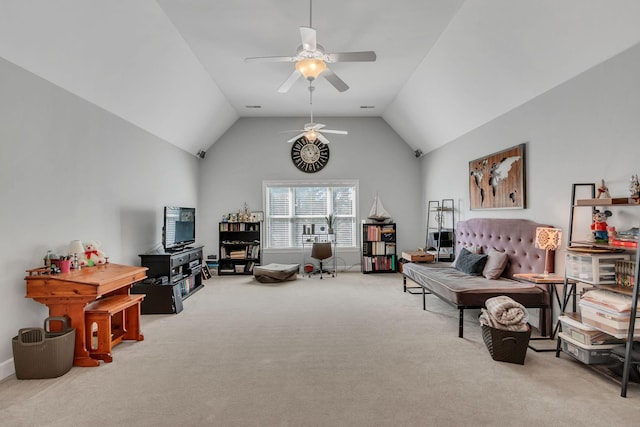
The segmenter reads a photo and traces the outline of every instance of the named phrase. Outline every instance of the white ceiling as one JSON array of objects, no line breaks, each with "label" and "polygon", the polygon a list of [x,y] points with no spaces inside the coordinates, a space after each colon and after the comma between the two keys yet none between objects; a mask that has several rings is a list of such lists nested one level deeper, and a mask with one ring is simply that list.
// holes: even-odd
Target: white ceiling
[{"label": "white ceiling", "polygon": [[[245,56],[292,56],[300,43],[298,27],[309,25],[309,0],[90,0],[0,0],[0,57],[7,60],[193,154],[209,147],[240,117],[296,116],[309,118],[308,84],[301,78],[286,95],[276,91],[293,70],[293,63],[245,63]],[[370,0],[364,1],[314,0],[312,19],[320,42],[328,52],[375,50],[377,62],[332,63],[331,67],[351,88],[341,94],[321,78],[315,84],[313,107],[314,116],[382,116],[412,148],[428,152],[472,130],[640,42],[640,3],[636,0]],[[260,104],[260,109],[245,107]]]}]

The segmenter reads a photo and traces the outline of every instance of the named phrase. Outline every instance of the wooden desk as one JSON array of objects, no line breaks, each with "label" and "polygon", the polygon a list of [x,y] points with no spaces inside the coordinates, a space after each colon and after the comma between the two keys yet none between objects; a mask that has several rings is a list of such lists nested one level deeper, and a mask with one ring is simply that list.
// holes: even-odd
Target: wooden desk
[{"label": "wooden desk", "polygon": [[135,283],[146,278],[146,267],[141,267],[112,264],[90,267],[84,267],[80,270],[72,270],[68,273],[64,273],[52,275],[38,275],[26,276],[26,297],[34,300],[45,305],[49,308],[49,316],[68,316],[71,322],[71,327],[76,329],[76,339],[73,365],[78,366],[99,366],[99,360],[91,358],[86,346],[85,333],[85,318],[84,309],[87,304],[103,296],[122,294],[128,294],[131,286]]}]

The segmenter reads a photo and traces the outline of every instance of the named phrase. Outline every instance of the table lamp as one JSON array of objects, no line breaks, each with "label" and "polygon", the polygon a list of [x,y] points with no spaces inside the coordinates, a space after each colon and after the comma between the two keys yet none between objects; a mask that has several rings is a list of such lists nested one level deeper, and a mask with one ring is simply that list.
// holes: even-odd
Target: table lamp
[{"label": "table lamp", "polygon": [[536,227],[535,243],[535,247],[541,249],[545,249],[545,259],[544,276],[548,276],[554,272],[554,264],[550,252],[556,250],[560,247],[562,232],[562,230],[558,228],[548,227]]},{"label": "table lamp", "polygon": [[79,268],[80,266],[78,260],[78,254],[82,254],[84,251],[84,247],[81,241],[79,240],[74,240],[70,242],[68,249],[68,253],[73,256],[72,261],[72,268]]}]

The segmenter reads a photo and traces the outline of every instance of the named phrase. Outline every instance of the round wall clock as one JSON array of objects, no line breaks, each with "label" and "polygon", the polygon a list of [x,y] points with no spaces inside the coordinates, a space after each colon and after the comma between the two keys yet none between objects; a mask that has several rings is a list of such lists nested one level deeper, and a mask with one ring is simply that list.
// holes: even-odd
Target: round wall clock
[{"label": "round wall clock", "polygon": [[301,171],[308,173],[314,173],[319,171],[325,167],[329,159],[329,147],[325,144],[316,139],[313,143],[309,141],[303,136],[294,142],[291,151],[291,158],[295,166]]}]

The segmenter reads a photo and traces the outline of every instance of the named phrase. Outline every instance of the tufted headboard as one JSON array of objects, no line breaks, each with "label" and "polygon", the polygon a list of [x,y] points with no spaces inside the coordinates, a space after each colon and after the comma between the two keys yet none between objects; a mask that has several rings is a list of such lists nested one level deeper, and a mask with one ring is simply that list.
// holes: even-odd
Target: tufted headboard
[{"label": "tufted headboard", "polygon": [[463,247],[469,246],[473,247],[482,246],[482,253],[487,253],[492,248],[508,254],[509,262],[502,276],[512,278],[514,273],[543,273],[545,265],[545,250],[535,248],[534,242],[537,227],[549,226],[524,219],[480,218],[474,218],[458,222],[456,230],[456,256]]}]

